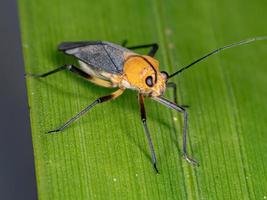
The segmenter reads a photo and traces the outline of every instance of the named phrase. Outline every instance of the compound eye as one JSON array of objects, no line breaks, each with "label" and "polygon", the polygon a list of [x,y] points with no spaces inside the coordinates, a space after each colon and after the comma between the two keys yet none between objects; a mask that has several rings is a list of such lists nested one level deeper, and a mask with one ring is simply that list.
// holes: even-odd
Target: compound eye
[{"label": "compound eye", "polygon": [[148,76],[145,81],[147,86],[152,87],[153,85],[153,80],[152,76]]}]

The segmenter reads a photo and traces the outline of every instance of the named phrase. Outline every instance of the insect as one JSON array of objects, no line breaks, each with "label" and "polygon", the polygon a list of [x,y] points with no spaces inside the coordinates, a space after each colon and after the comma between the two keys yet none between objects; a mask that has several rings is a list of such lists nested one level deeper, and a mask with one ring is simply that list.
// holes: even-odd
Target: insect
[{"label": "insect", "polygon": [[[109,42],[101,41],[64,42],[59,45],[58,49],[68,55],[73,56],[78,59],[80,68],[70,64],[62,66],[43,74],[29,74],[30,76],[38,78],[43,78],[61,71],[66,70],[88,80],[97,85],[110,88],[118,88],[115,92],[101,97],[97,99],[74,116],[57,129],[49,131],[48,133],[53,133],[62,131],[80,117],[97,105],[117,98],[127,89],[137,90],[140,108],[141,119],[151,152],[152,163],[156,173],[158,173],[156,157],[152,141],[147,124],[147,119],[144,104],[144,97],[152,99],[162,104],[167,107],[183,114],[183,145],[182,150],[184,158],[190,163],[198,166],[198,162],[189,156],[187,150],[187,131],[188,115],[185,107],[178,105],[176,98],[176,84],[169,80],[178,75],[185,70],[211,56],[223,50],[237,46],[247,44],[259,40],[266,40],[267,36],[255,37],[231,44],[217,49],[197,59],[188,65],[183,67],[179,70],[169,75],[167,72],[159,70],[159,63],[154,57],[158,49],[157,43],[136,46],[126,47],[126,41],[121,45],[117,45]],[[164,92],[168,88],[172,88],[174,96],[173,102],[163,97]],[[150,48],[148,55],[141,55],[134,52],[133,49]]]}]

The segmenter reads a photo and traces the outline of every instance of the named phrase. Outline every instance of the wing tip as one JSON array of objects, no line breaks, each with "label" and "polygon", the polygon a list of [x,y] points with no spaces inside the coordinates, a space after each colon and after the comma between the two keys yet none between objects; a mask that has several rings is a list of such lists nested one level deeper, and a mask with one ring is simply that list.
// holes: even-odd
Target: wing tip
[{"label": "wing tip", "polygon": [[58,45],[58,50],[60,51],[64,51],[68,49],[70,49],[70,44],[69,46],[70,42],[63,42]]},{"label": "wing tip", "polygon": [[63,42],[58,45],[58,50],[61,51],[65,51],[67,50],[76,48],[85,46],[90,45],[102,44],[102,41],[81,41],[77,42]]}]

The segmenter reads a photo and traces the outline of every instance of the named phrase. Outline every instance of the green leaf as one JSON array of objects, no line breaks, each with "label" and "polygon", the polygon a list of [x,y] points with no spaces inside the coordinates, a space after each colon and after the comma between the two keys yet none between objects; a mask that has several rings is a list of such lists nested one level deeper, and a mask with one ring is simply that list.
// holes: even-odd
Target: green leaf
[{"label": "green leaf", "polygon": [[[189,142],[190,152],[200,163],[200,167],[196,168],[188,164],[182,157],[182,115],[166,108],[147,98],[146,109],[148,117],[148,124],[155,146],[160,174],[156,175],[152,168],[150,152],[142,126],[135,91],[126,91],[119,99],[98,106],[61,133],[50,135],[44,133],[56,128],[97,98],[113,91],[89,83],[67,72],[62,72],[43,79],[26,78],[30,109],[36,173],[39,199],[227,199],[267,199],[267,139],[266,135],[267,113],[267,56],[267,41],[261,41],[248,45],[234,48],[212,57],[174,78],[174,82],[178,84],[180,104],[189,105]],[[66,56],[56,51],[57,46],[61,41],[105,40],[120,44],[126,38],[130,45],[135,45],[156,42],[161,46],[156,57],[160,62],[161,70],[171,72],[218,47],[253,36],[267,35],[266,17],[266,1],[217,1],[137,0],[97,1],[75,0],[40,0],[36,1],[20,0],[19,4],[23,50],[25,61],[26,72],[37,73],[46,72],[66,63],[76,63],[75,59]],[[165,95],[172,100],[172,94],[168,91]]]}]

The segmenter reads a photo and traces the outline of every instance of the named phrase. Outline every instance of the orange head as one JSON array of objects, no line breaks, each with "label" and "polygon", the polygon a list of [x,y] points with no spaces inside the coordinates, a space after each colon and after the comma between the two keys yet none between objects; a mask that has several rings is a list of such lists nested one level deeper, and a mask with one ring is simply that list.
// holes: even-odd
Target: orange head
[{"label": "orange head", "polygon": [[141,93],[146,95],[153,96],[159,96],[163,94],[166,88],[167,74],[159,71],[159,62],[153,58],[149,56],[130,55],[126,60],[124,64],[124,77],[121,83],[125,87],[137,90]]}]

